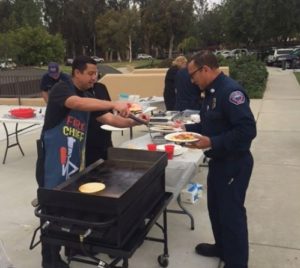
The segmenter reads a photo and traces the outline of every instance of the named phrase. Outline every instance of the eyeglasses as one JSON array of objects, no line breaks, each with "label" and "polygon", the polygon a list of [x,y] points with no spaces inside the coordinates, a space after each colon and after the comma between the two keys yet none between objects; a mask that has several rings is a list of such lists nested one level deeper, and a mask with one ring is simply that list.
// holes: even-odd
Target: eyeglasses
[{"label": "eyeglasses", "polygon": [[202,70],[203,68],[203,66],[200,67],[196,69],[196,70],[189,74],[189,75],[192,80],[194,76],[197,72]]}]

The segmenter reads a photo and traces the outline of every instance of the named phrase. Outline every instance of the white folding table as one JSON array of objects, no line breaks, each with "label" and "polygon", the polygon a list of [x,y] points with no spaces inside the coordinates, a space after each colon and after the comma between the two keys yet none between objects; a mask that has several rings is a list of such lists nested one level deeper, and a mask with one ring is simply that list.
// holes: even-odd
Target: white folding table
[{"label": "white folding table", "polygon": [[[174,213],[183,214],[187,215],[191,220],[191,229],[194,229],[194,219],[192,215],[183,205],[181,201],[180,194],[185,185],[194,179],[198,172],[199,167],[203,160],[203,151],[198,149],[190,149],[186,148],[185,152],[178,156],[174,156],[172,160],[168,160],[168,164],[166,168],[166,191],[173,193],[174,198],[176,198],[178,204],[181,210],[168,210],[168,212]],[[147,149],[147,144],[153,143],[152,139],[149,133],[145,135],[122,143],[119,147],[126,148]]]},{"label": "white folding table", "polygon": [[[3,161],[2,163],[5,164],[8,151],[8,149],[13,147],[18,146],[19,149],[23,156],[25,155],[20,143],[19,138],[19,134],[25,131],[26,130],[28,130],[37,126],[42,126],[44,122],[44,117],[43,113],[45,109],[45,107],[41,108],[42,107],[32,107],[36,110],[36,114],[34,117],[30,118],[17,118],[13,117],[9,114],[9,110],[14,108],[18,108],[20,107],[7,106],[7,111],[0,115],[0,121],[3,125],[5,131],[6,145]],[[7,124],[15,124],[14,130],[10,131],[8,127],[7,128]],[[15,142],[14,143],[11,139],[15,138]]]}]

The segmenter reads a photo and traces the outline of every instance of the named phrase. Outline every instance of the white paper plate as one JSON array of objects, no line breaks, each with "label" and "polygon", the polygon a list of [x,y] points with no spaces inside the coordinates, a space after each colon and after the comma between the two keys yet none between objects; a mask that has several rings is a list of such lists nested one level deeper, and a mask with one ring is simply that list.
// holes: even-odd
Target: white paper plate
[{"label": "white paper plate", "polygon": [[175,128],[168,126],[163,126],[163,125],[161,126],[157,125],[159,126],[154,126],[150,127],[150,130],[153,131],[163,133],[169,133],[180,132],[183,130],[180,128]]},{"label": "white paper plate", "polygon": [[[174,142],[186,143],[190,142],[194,142],[200,139],[198,138],[196,138],[201,136],[201,134],[192,132],[182,132],[178,133],[175,133],[167,134],[165,137],[166,140]],[[180,135],[192,135],[195,137],[187,139],[186,140],[183,136],[181,139]]]},{"label": "white paper plate", "polygon": [[[181,146],[176,144],[171,144],[174,145],[174,156],[176,156],[180,155],[186,151],[187,151],[187,148],[185,148]],[[167,144],[161,144],[163,145],[158,145],[157,148],[158,151],[165,151],[165,145]]]},{"label": "white paper plate", "polygon": [[103,125],[102,124],[101,128],[108,131],[120,131],[128,129],[126,128],[120,128],[109,125],[105,125],[107,124]]}]

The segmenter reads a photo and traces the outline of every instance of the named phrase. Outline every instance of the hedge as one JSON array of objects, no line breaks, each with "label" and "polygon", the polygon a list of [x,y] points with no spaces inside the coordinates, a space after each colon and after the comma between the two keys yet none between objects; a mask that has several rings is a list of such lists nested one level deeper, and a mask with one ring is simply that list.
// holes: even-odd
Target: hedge
[{"label": "hedge", "polygon": [[265,90],[268,76],[268,73],[265,65],[263,62],[259,61],[254,57],[249,56],[245,56],[238,59],[229,59],[227,60],[223,58],[219,58],[219,64],[222,66],[229,66],[230,76],[237,81],[244,87],[250,98],[257,99],[262,98]]}]

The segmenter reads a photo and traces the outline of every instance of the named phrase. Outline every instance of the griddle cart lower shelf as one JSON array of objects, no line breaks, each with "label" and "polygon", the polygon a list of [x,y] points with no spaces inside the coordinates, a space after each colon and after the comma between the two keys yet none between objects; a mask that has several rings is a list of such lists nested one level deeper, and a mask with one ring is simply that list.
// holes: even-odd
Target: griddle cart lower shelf
[{"label": "griddle cart lower shelf", "polygon": [[[118,248],[106,246],[96,241],[89,241],[85,242],[84,239],[80,242],[72,240],[68,240],[66,236],[51,233],[44,230],[42,231],[41,240],[45,243],[56,245],[63,245],[67,248],[66,253],[69,262],[75,261],[92,265],[101,268],[128,268],[129,264],[128,260],[134,253],[139,246],[146,240],[163,243],[163,254],[158,256],[158,262],[161,267],[167,267],[169,263],[168,259],[169,255],[168,250],[167,221],[167,213],[166,208],[172,199],[173,193],[166,192],[164,195],[154,208],[148,214],[145,219],[145,224],[141,225],[141,227],[137,229],[128,241],[122,247]],[[153,226],[154,225],[158,226],[162,231],[162,238],[147,237],[147,235]],[[112,257],[110,264],[94,256],[99,253],[107,254]],[[42,221],[50,221],[51,226],[51,221],[47,215],[37,212],[36,215],[41,218]],[[163,221],[162,225],[157,222],[162,213],[163,215]],[[34,244],[35,237],[33,237],[30,248],[34,248],[38,243]],[[58,218],[53,220],[58,224],[62,220]],[[74,255],[74,253],[78,253],[80,250],[81,254]],[[62,222],[63,227],[64,222]],[[41,228],[40,226],[37,230]]]}]

